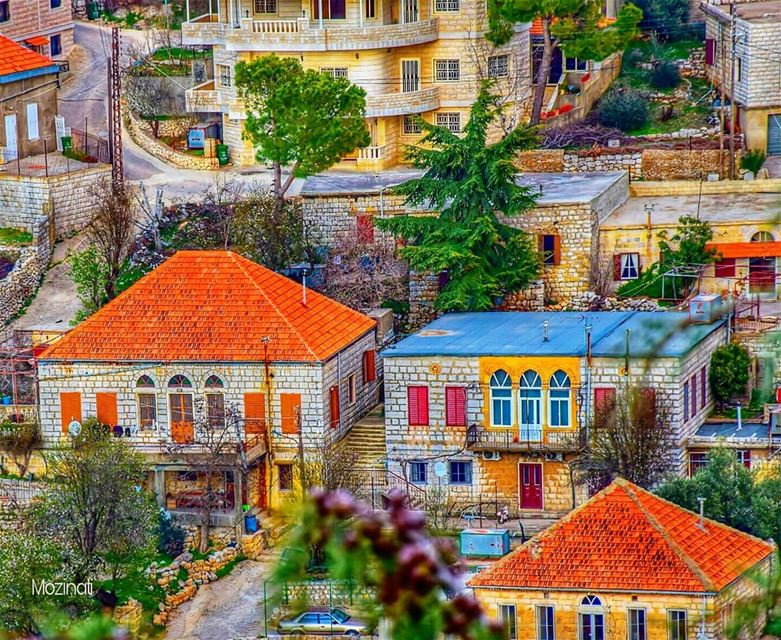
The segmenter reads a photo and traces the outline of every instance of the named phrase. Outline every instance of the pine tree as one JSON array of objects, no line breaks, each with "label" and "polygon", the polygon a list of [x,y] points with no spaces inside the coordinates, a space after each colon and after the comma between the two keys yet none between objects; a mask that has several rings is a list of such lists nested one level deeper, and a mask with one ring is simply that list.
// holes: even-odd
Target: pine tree
[{"label": "pine tree", "polygon": [[539,122],[546,87],[555,50],[560,46],[564,55],[582,60],[600,60],[624,48],[638,33],[638,24],[642,18],[642,11],[629,2],[620,9],[615,23],[607,23],[602,14],[603,1],[599,0],[489,0],[489,26],[488,39],[496,44],[504,44],[512,38],[514,24],[540,20],[543,33],[543,55],[536,75],[531,118],[532,125]]},{"label": "pine tree", "polygon": [[499,113],[488,87],[483,85],[473,106],[462,137],[445,128],[420,121],[424,134],[419,146],[408,148],[407,157],[415,167],[425,170],[424,176],[403,183],[394,190],[405,197],[407,206],[424,206],[440,212],[438,216],[398,216],[377,221],[378,227],[402,237],[408,242],[400,253],[414,271],[437,273],[447,270],[450,279],[436,298],[435,307],[442,311],[477,311],[493,308],[495,297],[523,289],[539,274],[540,262],[532,237],[527,233],[498,221],[497,212],[509,217],[521,214],[534,206],[535,202],[528,188],[516,184],[515,156],[518,151],[532,147],[536,141],[534,129],[520,126],[494,144],[487,144],[489,129]]}]

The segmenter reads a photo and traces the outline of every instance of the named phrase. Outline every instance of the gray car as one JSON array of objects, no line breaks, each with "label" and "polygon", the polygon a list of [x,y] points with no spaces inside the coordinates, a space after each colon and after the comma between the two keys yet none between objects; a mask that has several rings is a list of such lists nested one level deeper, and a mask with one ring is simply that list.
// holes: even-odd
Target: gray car
[{"label": "gray car", "polygon": [[371,634],[371,630],[365,621],[352,617],[341,609],[336,608],[326,609],[310,608],[302,613],[280,620],[277,631],[281,634],[301,635],[314,634],[358,636]]}]

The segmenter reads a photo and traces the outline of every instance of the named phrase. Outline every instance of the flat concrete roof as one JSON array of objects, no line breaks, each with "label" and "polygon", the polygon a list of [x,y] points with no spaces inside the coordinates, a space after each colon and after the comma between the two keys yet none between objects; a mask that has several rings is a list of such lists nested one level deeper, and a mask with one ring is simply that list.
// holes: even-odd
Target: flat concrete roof
[{"label": "flat concrete roof", "polygon": [[643,226],[647,223],[645,207],[653,205],[651,226],[675,226],[679,218],[684,215],[699,216],[702,220],[715,224],[764,223],[777,223],[781,218],[781,194],[754,193],[732,194],[704,195],[700,198],[696,195],[674,196],[631,197],[622,205],[609,214],[599,227],[603,229]]},{"label": "flat concrete roof", "polygon": [[685,355],[696,345],[723,326],[723,321],[706,324],[691,324],[687,312],[651,312],[629,311],[624,312],[493,312],[447,314],[434,321],[415,334],[390,347],[383,352],[383,357],[438,356],[468,357],[491,356],[585,356],[587,349],[585,325],[591,325],[591,354],[596,357],[625,357],[629,340],[629,357],[680,357]]},{"label": "flat concrete roof", "polygon": [[[736,9],[736,16],[741,19],[758,23],[781,23],[781,0],[768,0],[763,2],[739,2],[735,3]],[[729,19],[731,3],[727,2],[720,4],[716,4],[708,2],[702,2],[701,5],[707,13],[713,13],[717,12],[725,18]]]},{"label": "flat concrete roof", "polygon": [[705,423],[699,427],[695,434],[696,437],[700,438],[751,439],[767,439],[769,436],[769,426],[765,423],[753,423],[743,422],[739,430],[736,422],[731,421],[720,423]]},{"label": "flat concrete roof", "polygon": [[[578,204],[591,202],[620,180],[626,173],[622,171],[607,171],[583,173],[551,173],[519,174],[517,184],[530,187],[537,196],[537,201],[539,205]],[[302,197],[346,195],[378,194],[383,190],[421,176],[423,172],[413,169],[399,169],[380,173],[330,172],[307,178],[299,192]]]}]

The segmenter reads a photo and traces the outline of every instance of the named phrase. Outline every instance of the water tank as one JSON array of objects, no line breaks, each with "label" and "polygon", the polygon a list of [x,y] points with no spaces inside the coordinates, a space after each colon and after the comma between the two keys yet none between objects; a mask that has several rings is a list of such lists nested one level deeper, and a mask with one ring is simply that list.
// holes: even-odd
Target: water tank
[{"label": "water tank", "polygon": [[460,552],[463,557],[501,557],[507,554],[510,549],[510,540],[509,531],[505,529],[466,529],[460,532]]},{"label": "water tank", "polygon": [[722,300],[720,295],[714,294],[699,294],[691,299],[689,303],[689,318],[692,323],[711,323],[721,317],[722,313]]}]

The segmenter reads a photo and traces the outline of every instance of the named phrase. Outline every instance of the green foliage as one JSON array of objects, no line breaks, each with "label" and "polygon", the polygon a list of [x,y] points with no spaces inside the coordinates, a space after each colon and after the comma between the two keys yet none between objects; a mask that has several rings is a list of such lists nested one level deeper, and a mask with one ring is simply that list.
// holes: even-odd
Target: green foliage
[{"label": "green foliage", "polygon": [[[709,223],[692,216],[685,215],[680,217],[674,234],[671,237],[665,229],[657,235],[660,251],[660,260],[652,265],[641,274],[639,279],[626,282],[618,288],[617,294],[622,297],[647,296],[656,298],[673,299],[685,296],[696,281],[696,270],[699,266],[712,263],[716,256],[715,250],[707,248],[707,244],[713,239],[713,233]],[[681,275],[673,277],[663,275],[675,268],[688,268],[694,275]]]},{"label": "green foliage", "polygon": [[709,451],[707,465],[691,478],[677,478],[668,480],[655,491],[659,496],[692,511],[699,511],[698,497],[704,498],[704,512],[705,516],[764,539],[772,538],[778,543],[781,539],[781,476],[775,469],[767,468],[760,474],[748,469],[738,461],[734,449],[716,448]]},{"label": "green foliage", "polygon": [[413,165],[426,171],[422,177],[404,183],[394,190],[405,197],[407,205],[429,207],[440,212],[438,217],[399,216],[376,220],[376,227],[406,238],[407,244],[400,253],[414,271],[434,273],[448,271],[450,278],[435,301],[436,308],[443,311],[487,310],[494,306],[494,298],[524,288],[539,274],[540,261],[531,235],[498,221],[497,212],[505,216],[518,216],[535,205],[529,189],[516,184],[515,154],[534,145],[537,137],[531,128],[519,127],[494,144],[486,144],[488,128],[499,114],[490,92],[483,85],[473,106],[463,135],[459,136],[444,128],[420,121],[424,134],[421,145],[408,149],[408,157]]},{"label": "green foliage", "polygon": [[664,60],[656,64],[649,74],[650,80],[650,84],[655,88],[660,90],[674,88],[679,84],[681,79],[680,72],[677,65],[673,62],[668,60]]},{"label": "green foliage", "polygon": [[24,246],[32,244],[32,234],[26,231],[14,228],[6,227],[0,227],[0,245],[6,246],[9,245],[17,245]]},{"label": "green foliage", "polygon": [[243,554],[239,554],[231,560],[222,567],[218,569],[215,573],[218,578],[221,578],[229,575],[238,564],[243,561],[247,559]]},{"label": "green foliage", "polygon": [[106,292],[106,287],[108,280],[108,267],[93,245],[81,252],[73,255],[69,258],[71,278],[76,286],[77,295],[81,303],[86,316],[91,315],[103,306],[108,300]]},{"label": "green foliage", "polygon": [[157,532],[158,544],[158,552],[167,554],[175,557],[181,554],[184,550],[184,542],[186,535],[185,530],[175,522],[167,512],[160,510],[158,518],[158,528]]},{"label": "green foliage", "polygon": [[762,149],[747,150],[742,157],[740,163],[740,167],[745,170],[750,171],[756,175],[761,168],[765,161],[766,155]]},{"label": "green foliage", "polygon": [[111,579],[116,581],[133,564],[152,556],[155,548],[159,510],[153,496],[140,487],[147,475],[145,458],[121,439],[114,438],[108,428],[94,420],[84,420],[81,433],[72,440],[72,445],[47,456],[48,473],[55,481],[49,485],[31,513],[31,523],[38,535],[50,537],[66,550],[68,563],[77,579],[85,579],[95,575],[102,564]]},{"label": "green foliage", "polygon": [[297,58],[269,55],[236,65],[236,88],[246,107],[247,117],[244,127],[244,133],[254,146],[258,163],[270,162],[279,167],[291,167],[291,176],[306,177],[326,170],[354,149],[367,146],[370,141],[364,118],[365,102],[365,91],[344,78],[338,78],[310,69],[304,70]]},{"label": "green foliage", "polygon": [[749,376],[750,357],[746,348],[736,342],[718,347],[712,354],[709,376],[710,386],[716,400],[719,404],[724,404],[734,398],[745,394]]},{"label": "green foliage", "polygon": [[632,89],[618,87],[612,89],[601,98],[597,112],[597,118],[603,126],[629,131],[644,126],[648,120],[649,116],[648,99],[640,92]]},{"label": "green foliage", "polygon": [[641,10],[644,16],[640,26],[645,30],[654,32],[665,39],[677,39],[686,35],[689,29],[689,16],[690,6],[688,0],[637,0],[636,4]]}]

